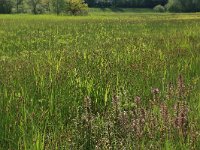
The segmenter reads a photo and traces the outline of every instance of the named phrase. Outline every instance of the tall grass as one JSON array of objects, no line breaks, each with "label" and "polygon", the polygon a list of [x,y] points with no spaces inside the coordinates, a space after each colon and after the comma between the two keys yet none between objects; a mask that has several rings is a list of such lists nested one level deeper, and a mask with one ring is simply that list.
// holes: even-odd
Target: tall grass
[{"label": "tall grass", "polygon": [[200,45],[199,14],[151,14],[117,13],[117,15],[87,16],[73,18],[64,16],[59,17],[51,16],[10,15],[0,16],[0,139],[0,149],[6,149],[123,149],[197,149],[200,145],[199,130],[200,94]]}]

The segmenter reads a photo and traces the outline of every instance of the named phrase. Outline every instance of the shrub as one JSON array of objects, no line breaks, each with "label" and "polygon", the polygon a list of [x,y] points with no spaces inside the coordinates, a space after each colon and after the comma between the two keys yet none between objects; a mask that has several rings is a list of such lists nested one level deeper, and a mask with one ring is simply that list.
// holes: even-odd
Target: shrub
[{"label": "shrub", "polygon": [[84,15],[88,14],[88,5],[82,0],[68,0],[67,3],[67,12],[68,12],[73,15]]},{"label": "shrub", "polygon": [[153,8],[155,10],[153,11],[160,12],[165,12],[165,7],[161,5],[158,5]]}]

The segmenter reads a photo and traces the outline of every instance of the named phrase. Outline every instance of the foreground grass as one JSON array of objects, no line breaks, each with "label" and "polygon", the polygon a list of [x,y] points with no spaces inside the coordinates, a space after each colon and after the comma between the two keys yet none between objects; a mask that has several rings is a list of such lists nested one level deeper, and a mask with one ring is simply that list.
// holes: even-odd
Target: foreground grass
[{"label": "foreground grass", "polygon": [[39,16],[21,15],[0,15],[0,144],[0,149],[123,149],[197,149],[200,145],[199,131],[200,127],[200,100],[200,86],[199,82],[200,68],[200,29],[200,14],[158,14],[116,13],[96,16],[95,15],[79,17],[54,16],[44,15]]}]

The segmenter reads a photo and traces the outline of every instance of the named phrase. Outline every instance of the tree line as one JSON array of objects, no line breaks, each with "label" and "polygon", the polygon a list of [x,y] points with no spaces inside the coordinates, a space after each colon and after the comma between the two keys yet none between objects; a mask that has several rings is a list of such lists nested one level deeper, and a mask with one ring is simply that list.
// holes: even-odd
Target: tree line
[{"label": "tree line", "polygon": [[74,14],[83,13],[87,13],[87,9],[88,7],[87,2],[86,4],[84,0],[0,0],[0,13],[31,13],[35,14],[48,13],[54,13],[58,14],[63,13],[70,13]]},{"label": "tree line", "polygon": [[157,5],[159,4],[162,5],[168,4],[167,3],[168,0],[85,0],[86,2],[89,6],[90,7],[116,7],[131,8],[129,7],[134,8],[152,8]]},{"label": "tree line", "polygon": [[46,13],[51,13],[53,12],[57,14],[64,13],[73,13],[71,14],[87,13],[87,9],[89,5],[89,7],[94,7],[103,8],[110,7],[114,8],[118,7],[123,8],[153,8],[158,11],[162,12],[166,11],[179,12],[191,12],[200,11],[200,0],[0,0],[0,13],[31,13],[35,14]]},{"label": "tree line", "polygon": [[127,8],[125,7],[132,8],[153,8],[157,6],[162,7],[165,11],[178,12],[191,12],[200,11],[200,0],[85,0],[89,7],[120,7]]},{"label": "tree line", "polygon": [[178,12],[196,12],[200,11],[200,0],[168,0],[168,2],[166,6],[166,8],[169,10],[167,11]]}]

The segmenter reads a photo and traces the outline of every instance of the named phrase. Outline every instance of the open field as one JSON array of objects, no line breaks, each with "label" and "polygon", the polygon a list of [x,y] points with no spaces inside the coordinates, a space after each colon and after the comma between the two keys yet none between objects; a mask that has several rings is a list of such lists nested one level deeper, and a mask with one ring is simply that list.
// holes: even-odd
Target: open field
[{"label": "open field", "polygon": [[97,15],[93,13],[88,16],[77,17],[46,15],[0,15],[0,149],[77,149],[170,149],[196,149],[200,147],[200,13],[182,14],[136,13],[124,12],[113,13],[103,12]]}]

